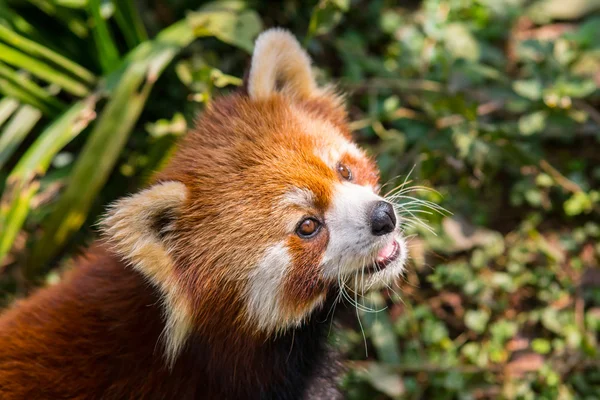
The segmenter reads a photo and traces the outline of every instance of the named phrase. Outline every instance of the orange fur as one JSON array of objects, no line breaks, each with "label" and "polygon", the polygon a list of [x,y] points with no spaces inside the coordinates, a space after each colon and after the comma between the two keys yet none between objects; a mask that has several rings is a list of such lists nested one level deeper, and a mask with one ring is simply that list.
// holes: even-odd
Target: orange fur
[{"label": "orange fur", "polygon": [[[378,176],[374,163],[352,144],[341,99],[329,89],[317,88],[310,70],[310,60],[289,34],[276,30],[261,35],[245,91],[218,99],[205,111],[165,169],[156,175],[149,188],[115,203],[102,223],[104,237],[60,284],[43,289],[5,312],[0,318],[0,398],[138,399],[245,398],[259,397],[296,398],[307,393],[335,393],[322,386],[325,378],[334,389],[334,378],[322,369],[325,351],[321,324],[338,282],[325,272],[324,260],[333,241],[343,256],[344,221],[336,221],[340,229],[335,233],[326,226],[335,206],[351,226],[357,225],[371,254],[376,254],[384,239],[372,239],[368,226],[367,204],[381,199],[373,192]],[[297,235],[296,226],[306,217],[318,219],[323,227],[312,239]],[[338,198],[339,193],[358,193],[360,215],[352,215],[353,199]],[[337,172],[340,163],[352,170],[352,183]],[[320,387],[311,389],[311,382],[319,382]]]}]

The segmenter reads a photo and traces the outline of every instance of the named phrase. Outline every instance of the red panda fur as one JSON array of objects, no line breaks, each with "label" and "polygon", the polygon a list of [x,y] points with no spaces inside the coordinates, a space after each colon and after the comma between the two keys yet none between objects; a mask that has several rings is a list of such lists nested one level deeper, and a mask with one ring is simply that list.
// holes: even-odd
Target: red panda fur
[{"label": "red panda fur", "polygon": [[[342,101],[329,90],[315,86],[308,57],[289,33],[272,29],[258,40],[244,91],[216,100],[206,111],[183,141],[167,167],[155,177],[150,187],[113,205],[101,224],[105,237],[93,245],[58,284],[41,289],[28,298],[18,301],[0,316],[0,399],[329,399],[341,397],[336,384],[338,364],[326,344],[331,306],[338,300],[340,272],[336,268],[336,257],[346,257],[350,245],[376,255],[397,245],[395,225],[385,236],[370,236],[365,216],[374,201],[383,200],[375,194],[378,176],[374,163],[352,144]],[[295,233],[297,223],[308,213],[315,219],[328,219],[333,209],[342,226],[335,229],[326,224],[309,240]],[[375,275],[389,280],[401,270],[401,261]],[[341,163],[352,171],[352,182],[345,182],[337,170]],[[354,197],[362,199],[354,216]],[[338,275],[338,283],[325,272]],[[284,78],[281,89],[276,83]]]}]

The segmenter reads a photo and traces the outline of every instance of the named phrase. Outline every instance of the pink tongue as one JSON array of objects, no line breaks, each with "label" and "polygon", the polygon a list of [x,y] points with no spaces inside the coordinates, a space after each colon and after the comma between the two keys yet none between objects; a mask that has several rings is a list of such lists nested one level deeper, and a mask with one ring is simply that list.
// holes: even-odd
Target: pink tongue
[{"label": "pink tongue", "polygon": [[377,261],[380,261],[378,262],[384,261],[390,257],[393,253],[395,249],[396,245],[395,241],[392,241],[378,252],[377,257]]}]

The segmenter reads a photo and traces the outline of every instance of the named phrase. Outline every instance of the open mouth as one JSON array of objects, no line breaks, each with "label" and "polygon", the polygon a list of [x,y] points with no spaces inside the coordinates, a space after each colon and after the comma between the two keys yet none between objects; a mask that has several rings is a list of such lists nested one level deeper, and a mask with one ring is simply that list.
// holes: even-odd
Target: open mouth
[{"label": "open mouth", "polygon": [[365,270],[366,273],[374,273],[379,272],[385,269],[385,268],[399,257],[401,249],[399,244],[395,238],[394,240],[379,251],[376,257],[376,262],[370,267]]}]

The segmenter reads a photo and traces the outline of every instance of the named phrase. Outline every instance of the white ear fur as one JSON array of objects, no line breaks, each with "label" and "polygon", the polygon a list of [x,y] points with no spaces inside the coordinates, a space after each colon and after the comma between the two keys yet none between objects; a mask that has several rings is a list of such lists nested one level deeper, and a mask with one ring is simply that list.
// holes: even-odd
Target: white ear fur
[{"label": "white ear fur", "polygon": [[[299,43],[291,33],[280,28],[273,28],[264,32],[257,38],[251,64],[247,87],[250,98],[259,99],[268,97],[279,91],[292,97],[309,98],[319,92],[311,70],[311,62],[309,56],[302,48]],[[277,87],[281,84],[281,88]]]},{"label": "white ear fur", "polygon": [[167,248],[155,226],[157,217],[162,213],[171,213],[176,215],[188,195],[184,184],[177,182],[163,182],[155,185],[132,196],[120,200],[111,206],[106,217],[101,223],[101,228],[113,250],[138,271],[161,292],[165,315],[165,327],[163,333],[167,361],[171,366],[183,347],[191,329],[191,308],[183,295],[179,291],[175,278],[173,262]]}]

